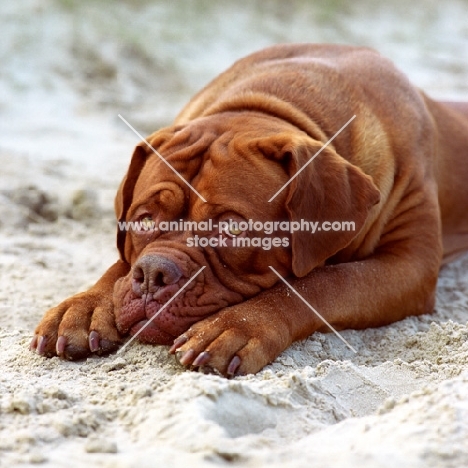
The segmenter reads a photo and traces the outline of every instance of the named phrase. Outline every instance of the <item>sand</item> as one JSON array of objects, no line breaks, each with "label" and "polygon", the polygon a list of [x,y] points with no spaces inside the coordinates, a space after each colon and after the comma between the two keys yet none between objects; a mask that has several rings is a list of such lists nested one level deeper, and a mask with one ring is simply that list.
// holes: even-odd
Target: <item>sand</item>
[{"label": "sand", "polygon": [[168,466],[221,466],[228,462],[249,466],[380,466],[422,467],[435,466],[465,466],[468,461],[468,402],[468,375],[466,363],[468,358],[468,258],[462,259],[444,270],[441,275],[436,313],[408,319],[390,326],[366,331],[344,331],[343,335],[357,351],[356,356],[332,334],[315,334],[307,340],[295,344],[258,375],[242,377],[232,380],[185,371],[164,348],[134,344],[118,355],[75,363],[43,358],[29,352],[27,347],[34,324],[46,308],[74,291],[78,283],[84,289],[92,276],[96,278],[115,253],[111,242],[105,243],[114,234],[110,228],[94,229],[72,220],[61,223],[60,239],[56,236],[57,223],[35,225],[25,234],[12,235],[2,239],[2,289],[0,296],[3,306],[0,333],[0,452],[3,466],[40,463],[46,466],[106,466],[113,467]]},{"label": "sand", "polygon": [[[396,25],[397,11],[360,2],[361,10],[349,7],[344,13],[319,9],[309,11],[306,3],[296,2],[288,17],[278,2],[268,13],[258,3],[246,12],[228,1],[218,8],[204,2],[205,14],[220,21],[211,33],[201,26],[187,25],[187,13],[176,21],[175,11],[164,4],[124,3],[115,9],[113,20],[106,23],[98,3],[82,2],[81,7],[65,2],[20,1],[0,7],[2,23],[1,125],[0,142],[0,466],[89,467],[216,467],[220,466],[319,467],[468,467],[468,255],[441,270],[435,312],[377,329],[341,332],[358,353],[354,355],[335,335],[318,333],[292,346],[257,375],[228,379],[186,371],[165,348],[133,343],[122,354],[76,362],[42,358],[27,350],[34,328],[45,310],[67,297],[90,286],[116,258],[112,197],[129,161],[136,138],[116,116],[120,112],[145,134],[168,122],[192,92],[239,56],[273,42],[299,39],[305,21],[315,21],[316,29],[303,35],[304,40],[333,40],[379,46],[419,85],[436,96],[468,99],[468,30],[464,22],[468,8],[467,2],[416,2]],[[154,54],[143,43],[135,30],[163,41]],[[257,16],[263,30],[248,29],[249,18]],[[124,23],[130,12],[135,16],[135,27]],[[246,33],[232,26],[233,17]],[[124,41],[133,52],[125,54]],[[298,27],[289,30],[288,20]]]}]

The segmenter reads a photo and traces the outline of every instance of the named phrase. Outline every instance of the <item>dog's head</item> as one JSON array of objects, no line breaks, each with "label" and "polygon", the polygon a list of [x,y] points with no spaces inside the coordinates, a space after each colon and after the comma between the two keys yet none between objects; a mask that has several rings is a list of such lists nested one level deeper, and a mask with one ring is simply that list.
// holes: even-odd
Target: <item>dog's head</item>
[{"label": "dog's head", "polygon": [[[144,143],[137,145],[127,174],[120,187],[116,200],[116,211],[119,219],[118,242],[121,257],[133,266],[129,275],[118,281],[114,293],[117,326],[122,333],[136,334],[154,315],[159,314],[139,335],[140,340],[167,345],[194,323],[226,307],[243,301],[274,285],[279,279],[270,266],[283,276],[304,276],[351,243],[363,227],[371,209],[379,200],[379,194],[370,177],[338,155],[330,146],[326,147],[281,120],[255,113],[227,113],[198,119],[185,125],[161,130],[150,136],[147,140],[163,159]],[[323,222],[354,222],[354,229],[320,231]],[[316,231],[313,235],[304,222],[314,222]],[[191,281],[192,277],[203,267],[205,268]],[[320,154],[309,162],[320,149]]]}]

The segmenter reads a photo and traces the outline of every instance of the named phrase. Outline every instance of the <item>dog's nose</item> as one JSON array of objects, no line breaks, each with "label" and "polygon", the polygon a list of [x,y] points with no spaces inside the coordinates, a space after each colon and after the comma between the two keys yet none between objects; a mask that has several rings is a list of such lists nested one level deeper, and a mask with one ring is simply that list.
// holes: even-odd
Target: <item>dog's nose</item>
[{"label": "dog's nose", "polygon": [[179,268],[173,261],[158,255],[145,255],[134,264],[132,275],[133,275],[132,288],[135,293],[140,296],[149,293],[154,293],[164,286],[177,283],[182,276],[182,272]]}]

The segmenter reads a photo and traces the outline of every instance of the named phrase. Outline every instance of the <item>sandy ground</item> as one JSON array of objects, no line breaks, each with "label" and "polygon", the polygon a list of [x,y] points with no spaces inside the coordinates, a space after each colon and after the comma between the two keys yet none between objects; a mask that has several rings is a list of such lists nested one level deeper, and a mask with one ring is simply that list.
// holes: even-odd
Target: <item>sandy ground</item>
[{"label": "sandy ground", "polygon": [[468,2],[384,2],[301,2],[253,2],[241,10],[234,2],[129,2],[90,2],[21,0],[1,3],[0,142],[0,466],[198,467],[231,466],[310,467],[468,467],[468,256],[442,270],[435,313],[376,329],[342,333],[357,351],[356,356],[332,334],[317,334],[293,346],[259,374],[230,380],[185,371],[164,348],[133,344],[123,354],[73,363],[41,358],[27,350],[34,328],[44,311],[73,293],[88,288],[116,258],[112,198],[137,139],[116,116],[121,113],[145,134],[169,122],[192,93],[239,56],[272,43],[287,41],[330,41],[372,45],[394,60],[414,82],[436,97],[468,99]]}]

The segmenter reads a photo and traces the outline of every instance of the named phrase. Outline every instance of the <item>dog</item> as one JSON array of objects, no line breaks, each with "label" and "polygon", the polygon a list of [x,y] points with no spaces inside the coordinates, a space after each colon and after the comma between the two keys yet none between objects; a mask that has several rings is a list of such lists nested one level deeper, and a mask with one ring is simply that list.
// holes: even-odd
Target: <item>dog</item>
[{"label": "dog", "polygon": [[[172,126],[159,130],[137,146],[116,197],[115,207],[119,225],[117,242],[120,258],[90,290],[73,296],[47,312],[37,327],[30,348],[40,355],[76,359],[113,352],[131,335],[146,343],[169,345],[183,366],[232,377],[260,371],[293,342],[322,331],[377,327],[433,310],[439,268],[468,249],[468,104],[436,102],[417,89],[387,60],[371,49],[339,45],[292,44],[272,46],[238,61],[199,92],[180,113]],[[337,230],[329,228],[346,223],[355,229]],[[268,233],[251,229],[259,224],[270,228]],[[187,222],[191,223],[188,229],[167,229]],[[121,229],[122,223],[132,223],[137,229]],[[297,226],[320,226],[314,232]]]}]

